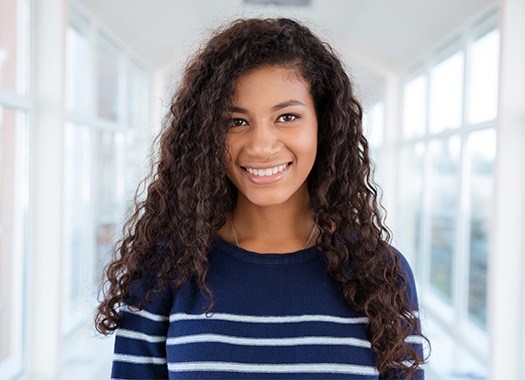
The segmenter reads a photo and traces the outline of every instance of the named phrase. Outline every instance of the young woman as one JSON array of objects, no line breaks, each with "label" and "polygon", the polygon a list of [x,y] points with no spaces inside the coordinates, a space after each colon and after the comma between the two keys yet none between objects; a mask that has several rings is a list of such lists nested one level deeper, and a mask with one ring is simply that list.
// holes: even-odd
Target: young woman
[{"label": "young woman", "polygon": [[115,350],[112,373],[113,378],[243,378],[342,378],[349,379],[423,378],[422,335],[419,328],[417,296],[411,269],[402,255],[388,244],[391,236],[381,217],[378,195],[372,181],[368,145],[361,126],[362,111],[340,60],[328,44],[319,40],[308,28],[290,19],[239,19],[216,33],[189,63],[160,137],[160,153],[145,200],[137,204],[135,213],[128,222],[114,261],[108,266],[104,298],[99,307],[95,325],[104,335],[116,331]]}]

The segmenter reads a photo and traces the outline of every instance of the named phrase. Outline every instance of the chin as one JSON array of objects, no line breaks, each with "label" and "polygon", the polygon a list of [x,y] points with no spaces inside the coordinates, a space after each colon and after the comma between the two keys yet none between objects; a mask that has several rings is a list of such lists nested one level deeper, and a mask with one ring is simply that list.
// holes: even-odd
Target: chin
[{"label": "chin", "polygon": [[289,195],[279,194],[268,194],[257,196],[245,195],[249,202],[257,206],[261,207],[276,206],[284,204],[290,197]]}]

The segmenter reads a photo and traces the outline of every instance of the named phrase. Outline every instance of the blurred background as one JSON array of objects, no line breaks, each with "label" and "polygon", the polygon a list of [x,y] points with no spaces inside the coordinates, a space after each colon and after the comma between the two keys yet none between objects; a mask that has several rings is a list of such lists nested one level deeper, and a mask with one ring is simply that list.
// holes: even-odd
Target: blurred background
[{"label": "blurred background", "polygon": [[113,339],[97,335],[92,324],[102,267],[107,262],[138,183],[149,171],[151,140],[157,134],[187,59],[214,28],[238,17],[292,17],[302,21],[337,50],[347,66],[365,110],[365,126],[376,165],[376,179],[384,193],[383,202],[396,247],[409,259],[417,280],[424,330],[434,346],[427,368],[427,379],[525,379],[525,191],[525,0],[194,0],[0,0],[0,379],[109,379]]}]

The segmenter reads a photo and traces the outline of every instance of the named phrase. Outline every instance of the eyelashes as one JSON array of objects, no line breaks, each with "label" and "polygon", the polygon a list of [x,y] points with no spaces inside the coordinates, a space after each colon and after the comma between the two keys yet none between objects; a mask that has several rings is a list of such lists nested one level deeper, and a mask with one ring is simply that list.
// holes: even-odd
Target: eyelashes
[{"label": "eyelashes", "polygon": [[[288,113],[281,115],[277,118],[277,122],[278,121],[286,123],[295,121],[301,118],[300,117],[300,116],[296,114],[291,113]],[[233,127],[239,127],[245,125],[246,121],[244,119],[240,118],[231,118],[230,121],[230,126]]]}]

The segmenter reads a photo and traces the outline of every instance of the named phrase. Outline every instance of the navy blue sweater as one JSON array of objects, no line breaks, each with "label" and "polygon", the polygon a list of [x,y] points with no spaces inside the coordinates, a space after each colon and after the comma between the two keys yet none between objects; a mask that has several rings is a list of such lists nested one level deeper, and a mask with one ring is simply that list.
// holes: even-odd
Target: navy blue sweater
[{"label": "navy blue sweater", "polygon": [[[340,284],[327,274],[325,258],[318,245],[292,253],[280,254],[261,254],[245,250],[217,237],[210,254],[210,264],[207,281],[216,298],[213,314],[206,316],[202,312],[208,301],[192,280],[178,290],[168,288],[160,293],[154,293],[150,302],[144,304],[142,311],[132,306],[155,284],[153,279],[144,279],[131,288],[131,296],[128,304],[121,308],[122,322],[116,333],[112,374],[113,379],[292,379],[381,379],[377,370],[375,357],[365,331],[367,320],[365,316],[350,309],[344,300]],[[417,310],[417,297],[412,273],[406,259],[396,250],[409,281],[409,300]],[[413,336],[408,339],[421,352],[421,343],[417,337]],[[421,369],[415,379],[423,379],[424,375]]]}]

